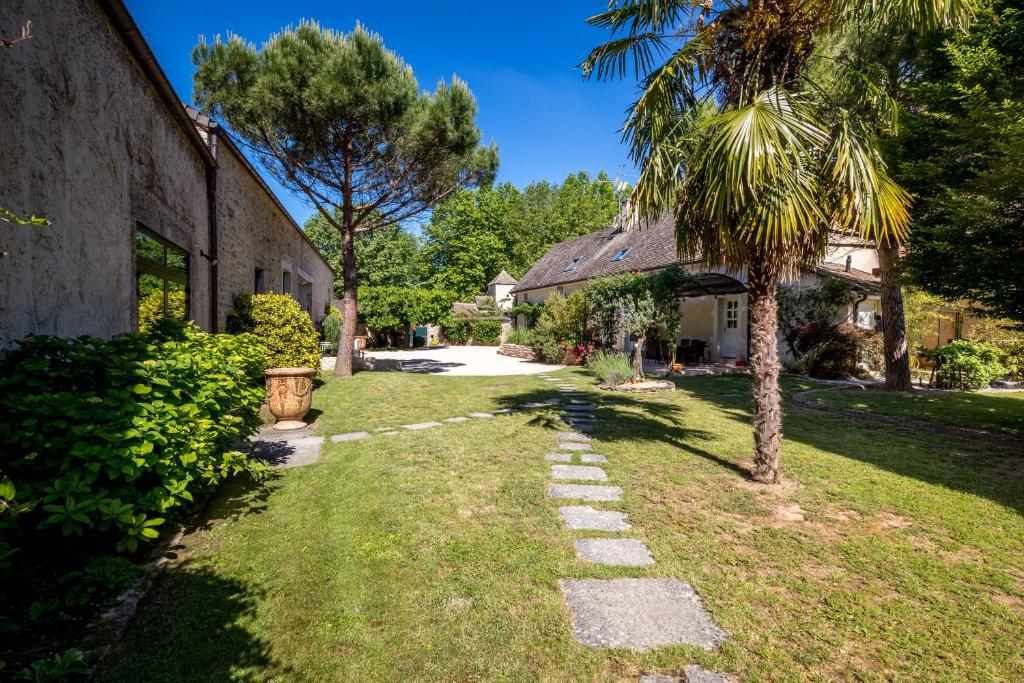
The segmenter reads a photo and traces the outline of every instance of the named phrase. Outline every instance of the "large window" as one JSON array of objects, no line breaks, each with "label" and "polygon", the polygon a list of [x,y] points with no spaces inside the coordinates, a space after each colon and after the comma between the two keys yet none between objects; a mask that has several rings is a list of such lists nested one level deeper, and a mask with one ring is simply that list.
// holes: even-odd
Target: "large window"
[{"label": "large window", "polygon": [[187,319],[189,307],[188,296],[188,280],[189,258],[187,252],[141,226],[135,232],[138,309],[138,328],[144,330],[157,321],[165,317],[181,320]]}]

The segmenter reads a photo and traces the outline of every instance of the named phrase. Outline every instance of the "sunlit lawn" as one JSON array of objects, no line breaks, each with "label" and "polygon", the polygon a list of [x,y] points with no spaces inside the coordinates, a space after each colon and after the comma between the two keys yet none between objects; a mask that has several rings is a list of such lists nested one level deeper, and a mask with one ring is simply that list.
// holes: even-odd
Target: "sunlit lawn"
[{"label": "sunlit lawn", "polygon": [[[212,508],[210,523],[186,538],[186,559],[162,578],[102,679],[129,681],[298,680],[302,681],[628,680],[643,672],[675,672],[694,662],[750,680],[1024,680],[1024,463],[1020,452],[788,407],[783,455],[788,483],[774,491],[747,483],[741,475],[750,453],[748,377],[684,379],[674,394],[621,398],[600,408],[596,450],[607,455],[610,481],[626,488],[622,509],[658,561],[651,569],[613,569],[581,564],[573,554],[572,539],[585,534],[562,529],[556,503],[544,498],[549,468],[542,456],[556,443],[546,413],[523,414],[329,446],[320,464],[283,472],[264,492],[233,488]],[[585,649],[575,644],[558,587],[560,577],[675,576],[693,584],[731,640],[717,653],[677,646],[644,653]],[[343,431],[398,422],[397,414],[417,413],[409,421],[464,413],[487,394],[492,406],[531,401],[551,393],[534,378],[510,378],[485,389],[480,380],[363,373],[356,382],[333,382],[320,391],[321,421]],[[590,381],[571,371],[561,372],[581,383]]]},{"label": "sunlit lawn", "polygon": [[908,394],[893,394],[877,391],[866,391],[842,389],[830,389],[814,392],[811,396],[828,404],[925,421],[943,423],[1024,437],[1024,392],[954,392],[918,391]]}]

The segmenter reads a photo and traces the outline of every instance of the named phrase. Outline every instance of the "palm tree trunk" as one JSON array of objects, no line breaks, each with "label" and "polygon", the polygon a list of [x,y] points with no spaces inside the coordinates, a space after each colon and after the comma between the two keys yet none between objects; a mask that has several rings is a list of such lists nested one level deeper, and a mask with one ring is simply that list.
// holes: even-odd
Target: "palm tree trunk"
[{"label": "palm tree trunk", "polygon": [[885,369],[885,387],[887,391],[910,391],[912,387],[909,362],[909,354],[901,282],[900,283],[901,268],[898,246],[889,241],[879,242],[878,250],[881,285],[881,307]]},{"label": "palm tree trunk", "polygon": [[777,333],[778,325],[777,314],[778,271],[763,262],[750,264],[748,271],[748,288],[750,301],[754,419],[754,437],[755,445],[753,478],[764,483],[779,483],[781,479],[779,454],[782,438],[782,412],[779,385],[779,363]]},{"label": "palm tree trunk", "polygon": [[643,365],[643,350],[646,336],[638,336],[636,340],[632,351],[633,381],[639,381],[644,378]]}]

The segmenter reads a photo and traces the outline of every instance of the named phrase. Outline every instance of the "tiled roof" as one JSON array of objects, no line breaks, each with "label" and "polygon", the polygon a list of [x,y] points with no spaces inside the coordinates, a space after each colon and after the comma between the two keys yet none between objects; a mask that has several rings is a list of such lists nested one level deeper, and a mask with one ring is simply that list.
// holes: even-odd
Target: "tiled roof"
[{"label": "tiled roof", "polygon": [[[554,245],[523,277],[512,291],[518,292],[588,280],[592,278],[624,272],[657,270],[678,262],[673,217],[671,213],[667,213],[655,221],[625,231],[616,225]],[[623,249],[630,250],[618,261],[611,260]],[[579,257],[575,268],[567,271],[566,267]]]},{"label": "tiled roof", "polygon": [[852,286],[855,290],[868,293],[880,293],[880,277],[869,272],[853,268],[846,270],[843,265],[828,263],[821,263],[816,268],[817,274],[838,279]]},{"label": "tiled roof", "polygon": [[488,286],[493,285],[514,285],[519,284],[517,280],[504,270],[502,270],[495,278],[488,283]]}]

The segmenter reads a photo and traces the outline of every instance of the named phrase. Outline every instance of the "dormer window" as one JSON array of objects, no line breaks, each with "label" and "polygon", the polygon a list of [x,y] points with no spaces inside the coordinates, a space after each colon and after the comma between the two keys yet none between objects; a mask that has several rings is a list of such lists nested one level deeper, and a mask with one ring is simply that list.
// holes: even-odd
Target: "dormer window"
[{"label": "dormer window", "polygon": [[582,259],[582,257],[575,257],[564,267],[563,272],[567,272],[575,270]]},{"label": "dormer window", "polygon": [[625,248],[618,251],[612,259],[611,258],[612,262],[618,262],[623,260],[627,256],[630,251],[630,248]]}]

